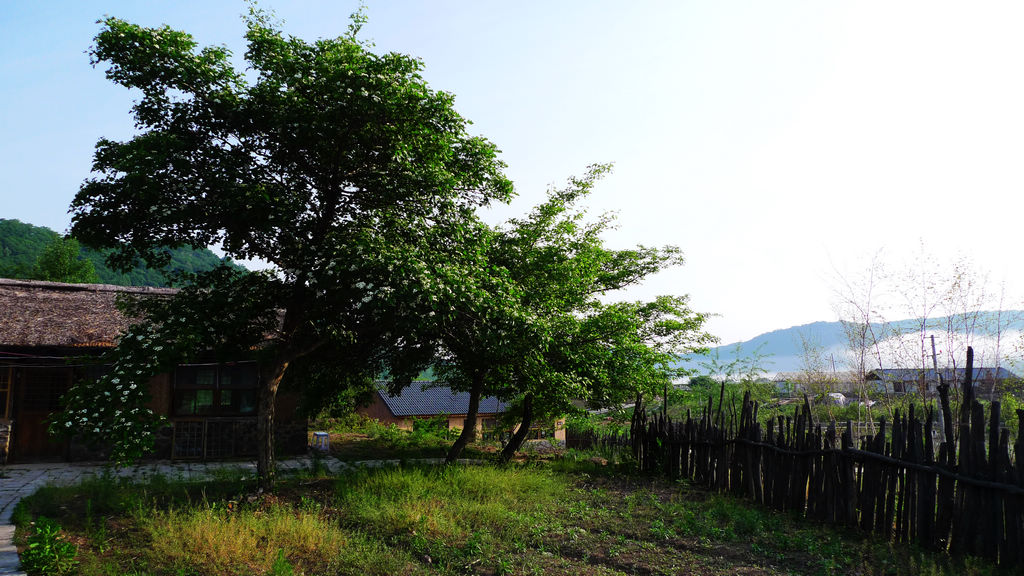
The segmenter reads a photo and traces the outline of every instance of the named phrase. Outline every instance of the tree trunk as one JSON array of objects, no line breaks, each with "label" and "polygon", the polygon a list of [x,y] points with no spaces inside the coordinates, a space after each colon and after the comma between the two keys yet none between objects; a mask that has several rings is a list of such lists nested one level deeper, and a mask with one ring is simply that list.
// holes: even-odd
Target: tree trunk
[{"label": "tree trunk", "polygon": [[485,373],[481,372],[473,376],[467,413],[462,432],[451,447],[444,462],[448,464],[455,462],[460,456],[463,450],[471,441],[475,439],[476,431],[476,423],[480,397],[482,392]]},{"label": "tree trunk", "polygon": [[533,395],[528,393],[524,398],[522,407],[523,411],[521,424],[502,451],[500,457],[502,461],[507,462],[511,460],[522,445],[526,438],[533,420],[533,411],[532,407]]},{"label": "tree trunk", "polygon": [[273,486],[275,473],[274,450],[274,410],[277,391],[288,365],[288,361],[277,361],[272,364],[261,369],[259,399],[257,418],[257,477],[259,489],[270,490]]}]

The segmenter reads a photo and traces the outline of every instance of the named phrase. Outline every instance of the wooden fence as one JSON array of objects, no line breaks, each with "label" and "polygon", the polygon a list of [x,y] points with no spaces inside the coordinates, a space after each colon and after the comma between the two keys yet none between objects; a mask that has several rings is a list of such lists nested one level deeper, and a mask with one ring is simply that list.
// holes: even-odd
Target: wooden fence
[{"label": "wooden fence", "polygon": [[[894,541],[916,543],[930,550],[984,557],[1006,566],[1024,565],[1024,473],[1018,457],[1024,453],[1024,443],[1019,437],[1011,448],[1008,430],[1000,427],[1000,403],[992,402],[987,422],[982,405],[974,399],[970,378],[973,353],[969,351],[960,420],[952,419],[948,386],[939,387],[945,426],[944,435],[933,435],[934,414],[896,413],[893,423],[879,422],[877,432],[855,443],[851,425],[820,427],[812,421],[809,403],[795,408],[792,416],[779,417],[762,425],[757,419],[758,405],[745,395],[740,418],[729,417],[710,400],[698,416],[676,421],[639,412],[628,436],[595,440],[608,449],[630,448],[641,470],[687,479],[715,490],[740,495],[769,507],[836,524],[856,527]],[[1024,410],[1017,410],[1018,430],[1024,431]],[[935,443],[941,436],[951,440]]]}]

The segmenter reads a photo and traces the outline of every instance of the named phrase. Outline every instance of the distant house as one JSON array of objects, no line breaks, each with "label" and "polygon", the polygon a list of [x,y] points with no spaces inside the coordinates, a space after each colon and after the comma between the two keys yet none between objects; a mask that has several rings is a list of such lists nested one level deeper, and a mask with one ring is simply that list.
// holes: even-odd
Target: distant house
[{"label": "distant house", "polygon": [[[433,381],[415,381],[396,396],[389,395],[383,383],[379,383],[371,404],[358,410],[361,414],[385,424],[393,424],[402,429],[413,430],[416,420],[446,416],[449,428],[464,428],[468,409],[470,393],[466,392],[454,392],[448,387]],[[482,397],[479,404],[476,427],[478,436],[488,434],[497,427],[499,417],[507,411],[508,404],[493,397]],[[565,441],[564,418],[553,423],[546,422],[530,427],[534,437],[553,436],[556,440]]]},{"label": "distant house", "polygon": [[[940,374],[943,382],[952,385],[960,384],[965,380],[966,372],[964,368],[936,370],[930,369],[883,368],[873,370],[866,375],[866,380],[874,383],[878,389],[897,394],[917,393],[927,395],[936,395]],[[1018,376],[1005,368],[977,367],[972,370],[972,383],[978,397],[989,397],[1000,393],[1000,389],[1008,382],[1019,380]]]},{"label": "distant house", "polygon": [[831,393],[853,394],[857,392],[856,379],[854,374],[848,371],[824,372],[817,376],[803,372],[777,372],[772,380],[779,395],[786,396],[799,396],[804,394]]},{"label": "distant house", "polygon": [[[108,368],[94,360],[115,345],[120,334],[132,322],[116,308],[117,296],[164,297],[174,294],[174,289],[62,283],[0,279],[0,461],[82,460],[103,457],[103,451],[74,439],[55,439],[48,434],[47,423],[52,414],[61,408],[62,395],[79,379],[98,377]],[[172,373],[156,375],[149,380],[150,408],[167,417],[171,425],[158,434],[154,458],[199,459],[256,455],[256,402],[258,394],[258,367],[252,362],[215,363],[199,358],[194,363],[179,365]],[[275,436],[283,453],[303,452],[307,444],[305,420],[296,417],[297,397],[280,393],[275,408]]]}]

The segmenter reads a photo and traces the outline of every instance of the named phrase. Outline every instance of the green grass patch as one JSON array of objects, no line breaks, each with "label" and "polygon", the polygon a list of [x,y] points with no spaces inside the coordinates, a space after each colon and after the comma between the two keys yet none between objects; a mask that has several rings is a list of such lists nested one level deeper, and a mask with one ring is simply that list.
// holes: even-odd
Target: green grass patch
[{"label": "green grass patch", "polygon": [[102,477],[73,488],[46,488],[24,501],[16,512],[19,545],[25,547],[41,514],[54,519],[60,527],[49,540],[74,546],[77,574],[156,576],[220,575],[459,574],[783,574],[996,574],[990,565],[975,560],[959,561],[793,518],[724,496],[584,460],[553,465],[410,467],[359,470],[334,477],[298,476],[281,480],[273,494],[258,493],[252,483],[231,475],[206,483],[188,483],[159,478],[139,485]]},{"label": "green grass patch", "polygon": [[[416,423],[413,430],[404,430],[393,424],[385,424],[358,414],[353,414],[346,418],[336,419],[325,418],[311,423],[311,429],[328,431],[330,439],[330,454],[339,459],[348,461],[392,459],[444,458],[460,430],[447,428],[447,418],[425,419]],[[494,460],[499,449],[498,442],[482,440],[471,444],[464,450],[462,458]]]}]

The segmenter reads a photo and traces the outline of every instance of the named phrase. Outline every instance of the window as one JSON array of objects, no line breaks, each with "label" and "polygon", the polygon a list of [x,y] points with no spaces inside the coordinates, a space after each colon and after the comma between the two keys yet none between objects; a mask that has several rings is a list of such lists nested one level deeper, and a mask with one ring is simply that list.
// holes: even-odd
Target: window
[{"label": "window", "polygon": [[19,407],[27,413],[37,414],[52,412],[60,408],[63,395],[68,390],[73,371],[69,368],[57,367],[24,369],[21,381],[24,385],[24,390]]},{"label": "window", "polygon": [[225,365],[181,365],[175,370],[174,387],[174,414],[181,416],[223,416],[255,414],[258,394],[258,371],[255,363],[238,363]]}]

